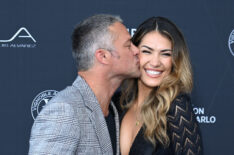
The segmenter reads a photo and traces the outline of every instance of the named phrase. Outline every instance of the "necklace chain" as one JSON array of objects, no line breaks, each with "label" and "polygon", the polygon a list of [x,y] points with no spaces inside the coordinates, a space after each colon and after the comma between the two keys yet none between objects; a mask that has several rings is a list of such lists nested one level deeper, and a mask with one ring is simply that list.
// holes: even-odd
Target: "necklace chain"
[{"label": "necklace chain", "polygon": [[135,125],[137,126],[140,125],[141,121],[141,115],[140,117],[141,114],[136,111],[136,121]]},{"label": "necklace chain", "polygon": [[[135,111],[134,109],[135,113],[136,120],[135,125],[138,126],[140,125],[142,121],[141,118],[141,108],[136,106],[136,105],[135,103],[135,109],[134,107]],[[139,113],[139,111],[140,111],[140,112]]]}]

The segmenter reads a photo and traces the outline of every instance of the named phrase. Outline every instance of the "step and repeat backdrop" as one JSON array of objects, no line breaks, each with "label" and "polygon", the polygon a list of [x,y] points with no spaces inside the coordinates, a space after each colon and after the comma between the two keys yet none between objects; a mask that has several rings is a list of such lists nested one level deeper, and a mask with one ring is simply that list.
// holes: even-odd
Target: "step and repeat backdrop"
[{"label": "step and repeat backdrop", "polygon": [[0,99],[0,143],[1,147],[0,152],[1,155],[24,155],[28,152],[30,132],[33,123],[38,114],[43,107],[56,93],[72,83],[76,77],[77,73],[71,52],[71,36],[74,26],[85,18],[98,13],[106,13],[120,15],[132,36],[138,25],[147,18],[154,16],[164,16],[175,22],[184,34],[189,48],[194,74],[194,88],[192,94],[193,109],[201,128],[205,155],[234,155],[234,91],[234,0],[228,0],[143,0],[68,0],[70,1],[60,0],[39,1],[33,0],[2,0],[0,4]]}]

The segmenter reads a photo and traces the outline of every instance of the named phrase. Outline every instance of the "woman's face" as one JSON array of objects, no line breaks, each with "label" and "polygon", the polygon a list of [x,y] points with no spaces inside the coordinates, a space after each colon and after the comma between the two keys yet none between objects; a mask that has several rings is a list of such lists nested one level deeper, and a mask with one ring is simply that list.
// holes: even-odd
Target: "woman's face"
[{"label": "woman's face", "polygon": [[163,36],[158,32],[156,31],[152,31],[145,35],[142,39],[138,47],[140,50],[140,56],[139,54],[140,62],[140,70],[141,74],[140,79],[143,84],[149,87],[155,87],[160,85],[164,77],[168,76],[170,74],[172,66],[172,45],[171,41],[167,38]]}]

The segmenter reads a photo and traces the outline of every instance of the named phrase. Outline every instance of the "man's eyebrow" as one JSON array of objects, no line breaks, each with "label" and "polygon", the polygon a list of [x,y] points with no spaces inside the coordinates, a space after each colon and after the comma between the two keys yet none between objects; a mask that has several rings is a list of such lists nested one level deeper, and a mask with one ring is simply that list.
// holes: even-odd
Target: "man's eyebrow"
[{"label": "man's eyebrow", "polygon": [[131,38],[127,39],[129,40],[126,40],[124,44],[132,43],[131,42]]}]

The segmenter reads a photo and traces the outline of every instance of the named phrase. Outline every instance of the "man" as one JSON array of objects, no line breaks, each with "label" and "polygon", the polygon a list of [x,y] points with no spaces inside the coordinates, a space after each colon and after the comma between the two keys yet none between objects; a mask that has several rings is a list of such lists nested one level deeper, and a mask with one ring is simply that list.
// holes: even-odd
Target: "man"
[{"label": "man", "polygon": [[73,56],[76,61],[78,69],[78,76],[72,85],[61,91],[52,99],[46,105],[42,110],[36,119],[32,128],[30,142],[29,154],[59,154],[64,155],[77,154],[94,155],[105,154],[103,155],[119,154],[119,120],[117,111],[114,105],[111,101],[111,97],[124,79],[139,76],[139,60],[138,58],[139,50],[132,44],[130,36],[120,18],[115,16],[102,14],[90,17],[79,24],[75,29],[73,33]]}]

